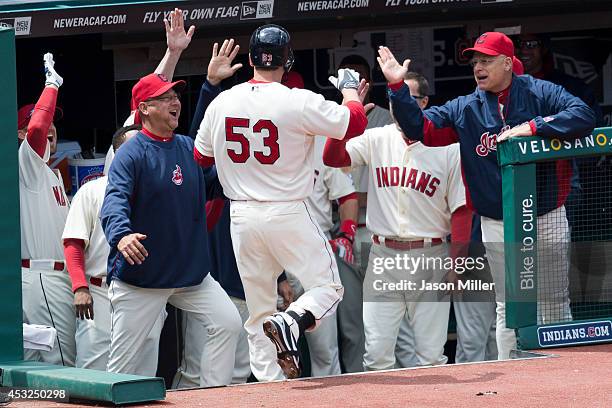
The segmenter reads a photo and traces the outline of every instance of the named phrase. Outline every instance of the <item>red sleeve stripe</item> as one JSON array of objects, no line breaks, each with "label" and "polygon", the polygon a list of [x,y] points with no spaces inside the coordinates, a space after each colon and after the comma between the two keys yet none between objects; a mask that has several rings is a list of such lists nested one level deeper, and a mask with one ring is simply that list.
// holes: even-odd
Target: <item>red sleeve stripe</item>
[{"label": "red sleeve stripe", "polygon": [[197,148],[194,147],[194,159],[200,166],[204,167],[208,167],[212,166],[215,162],[215,161],[214,157],[205,156],[200,153]]},{"label": "red sleeve stripe", "polygon": [[358,196],[356,192],[354,192],[339,198],[338,201],[339,205],[341,205],[345,203],[346,201],[354,199],[357,200],[358,198]]},{"label": "red sleeve stripe", "polygon": [[402,88],[405,84],[402,80],[401,82],[393,83],[394,84],[389,83],[388,86],[391,90],[395,92]]}]

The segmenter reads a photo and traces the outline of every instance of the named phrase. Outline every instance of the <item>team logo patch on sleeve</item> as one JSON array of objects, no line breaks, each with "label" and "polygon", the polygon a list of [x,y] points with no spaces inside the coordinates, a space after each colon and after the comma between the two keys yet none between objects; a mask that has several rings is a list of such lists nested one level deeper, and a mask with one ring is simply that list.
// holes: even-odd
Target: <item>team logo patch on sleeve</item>
[{"label": "team logo patch on sleeve", "polygon": [[176,165],[176,169],[173,172],[172,181],[175,185],[179,186],[182,185],[183,181],[182,171],[179,165]]}]

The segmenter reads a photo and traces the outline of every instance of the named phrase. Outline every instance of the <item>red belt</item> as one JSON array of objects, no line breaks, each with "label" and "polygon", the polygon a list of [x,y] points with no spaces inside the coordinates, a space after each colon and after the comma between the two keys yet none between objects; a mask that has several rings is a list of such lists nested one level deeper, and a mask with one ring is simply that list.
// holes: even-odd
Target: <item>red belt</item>
[{"label": "red belt", "polygon": [[90,283],[95,286],[102,287],[103,281],[103,279],[102,278],[94,277],[90,277]]},{"label": "red belt", "polygon": [[400,250],[407,250],[423,248],[428,244],[432,246],[441,244],[445,241],[439,238],[434,238],[429,241],[420,240],[416,241],[401,241],[390,239],[384,239],[382,243],[378,235],[373,235],[372,238],[374,243],[385,246],[389,248]]},{"label": "red belt", "polygon": [[[64,262],[56,262],[58,261],[54,262],[53,269],[56,271],[63,271],[64,269]],[[21,266],[25,268],[30,268],[30,259],[22,259],[21,262]]]}]

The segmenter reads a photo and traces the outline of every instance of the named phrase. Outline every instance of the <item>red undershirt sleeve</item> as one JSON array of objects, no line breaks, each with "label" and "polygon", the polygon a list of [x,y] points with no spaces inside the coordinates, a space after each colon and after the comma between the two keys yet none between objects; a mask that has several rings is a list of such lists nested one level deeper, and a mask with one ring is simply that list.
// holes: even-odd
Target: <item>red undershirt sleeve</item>
[{"label": "red undershirt sleeve", "polygon": [[27,134],[27,140],[29,144],[40,157],[43,158],[46,150],[48,132],[54,117],[56,106],[56,102],[58,90],[53,87],[45,87],[35,107],[28,125]]},{"label": "red undershirt sleeve", "polygon": [[72,288],[73,292],[82,287],[88,288],[87,280],[85,274],[85,259],[84,252],[85,242],[81,239],[64,239],[64,254],[68,271],[72,284]]},{"label": "red undershirt sleeve", "polygon": [[206,216],[207,230],[208,232],[212,231],[220,218],[225,204],[225,199],[221,198],[217,198],[212,200],[207,201],[205,206],[206,212]]},{"label": "red undershirt sleeve", "polygon": [[351,165],[351,159],[349,154],[346,149],[346,139],[339,140],[335,139],[328,138],[325,145],[323,153],[323,161],[326,166],[338,168],[341,167],[347,167]]},{"label": "red undershirt sleeve", "polygon": [[467,256],[471,233],[472,225],[472,212],[465,206],[461,206],[451,214],[451,239],[452,243],[451,248],[451,258],[465,257]]}]

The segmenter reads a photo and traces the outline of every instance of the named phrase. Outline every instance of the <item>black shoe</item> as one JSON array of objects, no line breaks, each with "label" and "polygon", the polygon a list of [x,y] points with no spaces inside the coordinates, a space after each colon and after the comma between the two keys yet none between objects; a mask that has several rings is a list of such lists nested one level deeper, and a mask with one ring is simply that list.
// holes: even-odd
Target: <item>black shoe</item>
[{"label": "black shoe", "polygon": [[300,376],[299,351],[298,353],[297,342],[299,335],[299,329],[297,323],[291,316],[284,312],[280,312],[272,315],[265,319],[263,325],[264,333],[274,344],[277,350],[277,362],[288,379],[293,379]]}]

